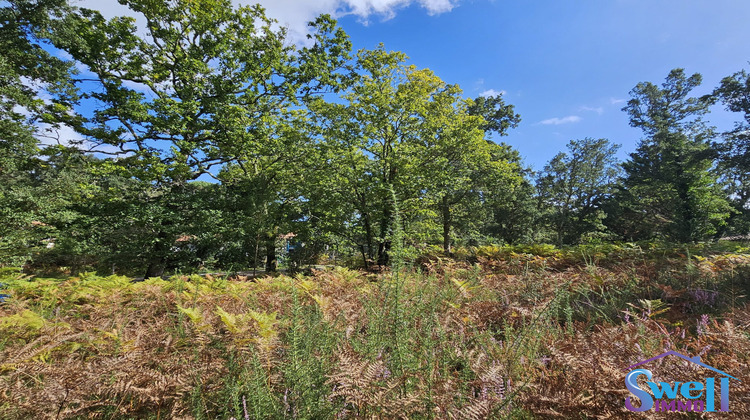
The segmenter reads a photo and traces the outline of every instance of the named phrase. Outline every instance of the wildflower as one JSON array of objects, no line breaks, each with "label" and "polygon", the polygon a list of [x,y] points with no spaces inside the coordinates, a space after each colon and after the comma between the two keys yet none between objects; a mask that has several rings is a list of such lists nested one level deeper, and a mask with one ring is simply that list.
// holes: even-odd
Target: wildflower
[{"label": "wildflower", "polygon": [[705,306],[713,307],[716,303],[719,293],[716,291],[706,290],[700,289],[690,290],[690,295],[697,304]]},{"label": "wildflower", "polygon": [[705,345],[701,350],[698,355],[700,357],[704,356],[711,348],[713,346],[709,345]]},{"label": "wildflower", "polygon": [[703,314],[696,327],[697,333],[700,336],[706,334],[708,331],[708,327],[709,317],[707,314]]},{"label": "wildflower", "polygon": [[623,318],[626,324],[630,324],[630,315],[629,310],[626,309],[625,313],[624,311],[624,316]]},{"label": "wildflower", "polygon": [[377,377],[380,379],[385,380],[391,377],[391,372],[387,367],[383,366],[381,370],[378,373]]}]

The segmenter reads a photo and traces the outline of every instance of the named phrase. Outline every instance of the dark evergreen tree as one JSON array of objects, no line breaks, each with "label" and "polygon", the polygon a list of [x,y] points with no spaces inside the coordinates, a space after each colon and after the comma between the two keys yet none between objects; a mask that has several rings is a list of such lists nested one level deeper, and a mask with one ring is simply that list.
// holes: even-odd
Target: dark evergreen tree
[{"label": "dark evergreen tree", "polygon": [[720,86],[713,92],[722,102],[729,111],[743,113],[743,120],[736,123],[735,128],[724,134],[724,141],[715,145],[719,151],[718,171],[726,187],[726,192],[735,211],[731,216],[725,233],[739,235],[747,235],[750,231],[750,74],[743,70],[723,79]]},{"label": "dark evergreen tree", "polygon": [[730,214],[730,209],[713,169],[716,152],[709,143],[715,132],[703,122],[701,117],[707,113],[713,101],[712,96],[690,97],[690,92],[701,83],[702,77],[698,74],[687,77],[682,69],[673,69],[660,87],[648,82],[639,83],[631,92],[631,99],[623,110],[629,113],[631,126],[642,129],[646,137],[642,139],[637,149],[623,165],[625,176],[617,198],[620,205],[617,230],[627,239],[641,239],[661,237],[680,242],[694,242],[714,235]]}]

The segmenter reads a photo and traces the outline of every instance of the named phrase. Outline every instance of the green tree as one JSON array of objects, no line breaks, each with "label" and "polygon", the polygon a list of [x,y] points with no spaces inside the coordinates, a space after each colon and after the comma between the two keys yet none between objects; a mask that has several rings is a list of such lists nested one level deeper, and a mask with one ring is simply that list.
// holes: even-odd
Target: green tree
[{"label": "green tree", "polygon": [[462,101],[459,96],[461,92],[456,86],[438,95],[432,100],[429,123],[438,125],[429,128],[425,136],[424,148],[417,158],[424,170],[425,195],[421,200],[435,203],[442,228],[442,243],[444,252],[450,253],[455,237],[454,231],[457,227],[465,238],[477,235],[489,216],[489,205],[498,191],[513,188],[520,182],[520,167],[503,153],[504,147],[484,138],[492,131],[504,136],[507,129],[515,126],[520,120],[512,105],[506,105],[500,96],[489,98],[480,97],[472,101]]},{"label": "green tree", "polygon": [[520,182],[511,188],[504,186],[498,186],[488,204],[489,216],[483,226],[481,232],[485,235],[501,242],[514,244],[521,243],[533,243],[542,240],[545,233],[540,222],[541,216],[536,195],[536,189],[532,178],[534,173],[528,168],[522,167],[520,154],[506,145],[506,159],[516,164],[519,169]]},{"label": "green tree", "polygon": [[353,76],[351,88],[343,95],[344,103],[325,103],[320,101],[313,107],[320,124],[323,141],[319,143],[319,154],[333,171],[320,186],[327,189],[334,189],[349,209],[345,212],[350,220],[344,221],[344,229],[352,229],[347,235],[357,244],[366,263],[375,259],[380,266],[387,265],[391,231],[394,217],[390,196],[392,189],[403,208],[407,200],[416,200],[422,191],[414,185],[419,180],[412,168],[420,163],[413,159],[418,144],[425,136],[423,120],[432,116],[428,111],[429,103],[433,95],[446,88],[445,84],[428,70],[420,70],[404,64],[405,56],[401,53],[385,51],[382,46],[375,50],[361,50],[357,56],[358,73]]},{"label": "green tree", "polygon": [[[147,37],[140,37],[132,18],[123,17],[106,20],[97,12],[86,9],[68,16],[52,37],[54,43],[91,71],[98,87],[85,95],[85,105],[94,111],[77,121],[76,128],[98,146],[96,151],[116,157],[108,168],[125,167],[131,177],[153,185],[154,190],[143,197],[157,215],[137,210],[138,223],[149,224],[140,240],[149,258],[145,270],[146,276],[160,275],[168,265],[174,242],[183,234],[169,219],[181,217],[173,210],[173,198],[191,194],[189,183],[201,177],[216,177],[221,168],[233,165],[241,167],[262,155],[272,162],[282,150],[277,139],[304,100],[323,92],[337,89],[340,69],[346,62],[350,46],[347,36],[328,16],[322,16],[311,24],[312,47],[298,48],[285,42],[285,31],[277,27],[260,6],[234,8],[229,0],[179,0],[163,3],[140,0],[123,0],[124,4],[145,16]],[[274,191],[268,191],[258,197],[274,197]]]},{"label": "green tree", "polygon": [[476,98],[468,105],[467,110],[469,115],[481,116],[485,120],[481,127],[487,134],[494,133],[503,136],[507,135],[508,130],[517,127],[521,120],[520,115],[516,113],[513,105],[505,103],[502,94],[491,96],[480,96]]},{"label": "green tree", "polygon": [[[454,240],[452,230],[458,227],[464,238],[474,240],[481,234],[492,213],[491,206],[501,194],[506,199],[508,191],[514,190],[522,180],[520,161],[513,158],[511,148],[504,144],[499,145],[489,139],[491,134],[506,135],[509,129],[517,127],[520,119],[513,106],[505,103],[501,95],[487,97],[482,96],[463,103],[455,100],[453,115],[446,115],[442,120],[435,120],[444,127],[436,131],[440,138],[430,148],[429,155],[424,159],[432,167],[430,178],[437,198],[436,202],[442,226],[443,251],[449,253]],[[479,132],[485,141],[479,141]]]},{"label": "green tree", "polygon": [[[73,70],[71,64],[52,55],[42,46],[55,24],[69,9],[65,0],[11,0],[0,7],[0,176],[7,176],[14,168],[36,152],[36,139],[34,135],[39,134],[35,122],[55,122],[69,111],[77,99],[77,92],[71,78]],[[48,100],[43,100],[42,95]]]},{"label": "green tree", "polygon": [[225,241],[229,216],[224,211],[222,185],[198,181],[189,183],[179,190],[174,190],[130,177],[126,170],[110,168],[112,162],[83,155],[76,161],[68,160],[60,173],[52,179],[58,184],[66,177],[76,176],[74,194],[70,194],[64,218],[48,218],[47,223],[55,229],[50,237],[54,242],[54,247],[39,253],[34,260],[34,265],[68,266],[73,271],[94,268],[103,273],[116,272],[143,276],[144,265],[149,267],[148,276],[155,276],[167,270],[193,271],[204,265],[215,265],[216,258],[226,246]]},{"label": "green tree", "polygon": [[[54,128],[53,124],[66,119],[77,98],[77,91],[71,79],[73,69],[71,65],[49,53],[43,46],[50,32],[69,9],[65,0],[12,0],[3,3],[0,9],[0,263],[23,264],[42,245],[41,240],[46,238],[51,228],[43,221],[54,214],[61,212],[66,201],[65,188],[57,189],[60,185],[49,179],[55,163],[40,155],[39,137],[50,134],[44,129]],[[47,154],[56,154],[58,149],[53,149]]]},{"label": "green tree", "polygon": [[548,210],[547,222],[554,233],[556,242],[562,244],[579,242],[585,237],[603,233],[604,227],[602,221],[606,216],[602,208],[603,202],[608,199],[614,190],[614,186],[620,170],[619,163],[616,155],[619,145],[614,145],[606,139],[587,138],[582,140],[571,140],[567,146],[568,152],[562,152],[553,157],[544,168],[537,181],[538,196]]},{"label": "green tree", "polygon": [[702,121],[714,99],[710,96],[690,97],[690,92],[701,83],[702,77],[698,74],[687,77],[682,69],[673,69],[660,87],[648,82],[639,83],[631,92],[631,98],[623,110],[630,114],[630,125],[642,129],[647,137],[642,139],[636,152],[630,155],[630,160],[624,163],[625,176],[618,200],[622,206],[620,216],[624,222],[620,227],[620,233],[629,238],[647,238],[659,236],[682,242],[696,241],[714,234],[729,215],[729,207],[716,177],[712,172],[715,153],[709,142],[715,132]]},{"label": "green tree", "polygon": [[[325,162],[324,175],[317,178],[318,192],[313,194],[328,209],[326,214],[339,220],[339,234],[356,244],[365,261],[376,261],[381,266],[387,264],[395,216],[393,194],[401,212],[401,222],[407,238],[414,245],[441,239],[447,251],[452,241],[452,230],[467,211],[469,202],[476,202],[485,187],[512,172],[509,163],[492,159],[491,146],[484,138],[485,129],[491,128],[482,116],[469,114],[469,108],[476,104],[461,98],[461,90],[456,86],[447,84],[428,70],[405,64],[406,57],[400,53],[386,51],[381,47],[375,50],[358,52],[357,71],[352,78],[352,84],[342,97],[343,102],[319,102],[312,106],[320,133],[316,161]],[[502,100],[484,107],[496,114],[506,112],[501,109]],[[499,124],[504,122],[499,115],[494,121]]]},{"label": "green tree", "polygon": [[6,182],[0,188],[0,263],[16,265],[23,265],[44,250],[46,246],[53,246],[60,232],[77,217],[76,213],[70,209],[70,205],[80,196],[90,178],[90,173],[84,169],[89,158],[81,153],[78,149],[60,146],[46,148],[37,155],[29,157],[25,163],[14,168],[13,176],[4,178]]},{"label": "green tree", "polygon": [[[276,242],[279,235],[292,233],[301,237],[308,224],[300,222],[306,210],[305,184],[309,182],[311,168],[312,146],[304,111],[298,110],[287,118],[287,123],[279,126],[276,134],[266,139],[261,148],[246,152],[236,163],[225,167],[219,176],[235,204],[234,211],[238,218],[237,232],[242,232],[246,238],[252,238],[252,248],[258,251],[262,250],[266,261],[265,267],[268,272],[277,270]],[[252,259],[256,264],[258,259],[255,251]]]},{"label": "green tree", "polygon": [[133,18],[121,17],[106,21],[97,11],[85,10],[68,18],[65,25],[53,38],[56,44],[92,71],[102,88],[87,95],[95,104],[95,112],[80,125],[79,129],[96,141],[120,149],[115,153],[143,167],[142,177],[179,183],[214,174],[212,167],[242,159],[244,152],[258,150],[276,130],[286,108],[299,105],[299,99],[335,85],[336,71],[344,62],[349,44],[346,36],[329,17],[322,16],[312,23],[314,46],[300,49],[285,44],[285,30],[274,30],[274,22],[266,17],[261,6],[234,8],[229,0],[180,0],[164,3],[136,0],[125,0],[124,4],[145,16],[147,37],[139,37]]},{"label": "green tree", "polygon": [[734,129],[724,134],[724,142],[717,144],[716,147],[719,151],[718,170],[726,186],[726,192],[735,211],[730,217],[728,229],[731,233],[743,235],[750,233],[750,74],[743,70],[723,79],[720,86],[714,91],[714,95],[718,97],[729,111],[743,113],[743,121],[738,122]]}]

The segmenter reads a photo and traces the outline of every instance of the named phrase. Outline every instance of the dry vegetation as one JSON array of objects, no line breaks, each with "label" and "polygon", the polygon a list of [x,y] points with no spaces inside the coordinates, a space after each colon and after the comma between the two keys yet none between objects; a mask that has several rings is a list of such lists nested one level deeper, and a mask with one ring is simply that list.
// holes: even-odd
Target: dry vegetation
[{"label": "dry vegetation", "polygon": [[[411,269],[375,275],[339,268],[307,276],[263,278],[256,281],[194,276],[132,283],[129,278],[86,276],[41,279],[7,271],[2,279],[12,297],[0,306],[0,418],[37,418],[310,418],[586,418],[638,416],[624,410],[626,367],[670,349],[691,355],[738,377],[730,392],[731,417],[750,418],[750,334],[750,309],[746,296],[750,287],[750,254],[735,246],[721,252],[697,249],[625,246],[580,247],[564,251],[542,246],[523,249],[488,247],[459,253],[456,257],[422,256]],[[700,375],[681,360],[663,359],[655,369],[665,373],[671,363],[675,377],[662,375],[661,380],[683,380]]]}]

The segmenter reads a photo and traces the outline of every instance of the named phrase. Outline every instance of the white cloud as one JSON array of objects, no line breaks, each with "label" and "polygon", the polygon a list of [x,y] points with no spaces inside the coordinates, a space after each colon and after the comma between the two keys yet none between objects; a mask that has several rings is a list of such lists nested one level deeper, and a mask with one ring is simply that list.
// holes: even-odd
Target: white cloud
[{"label": "white cloud", "polygon": [[493,89],[489,89],[480,93],[479,96],[486,97],[502,95],[506,95],[508,93],[504,90],[502,90],[498,91]]},{"label": "white cloud", "polygon": [[626,102],[626,99],[610,98],[610,103],[613,105],[621,104]]},{"label": "white cloud", "polygon": [[553,118],[544,120],[540,122],[540,124],[547,125],[558,125],[572,123],[576,123],[582,120],[582,118],[578,116],[573,115],[560,118]]},{"label": "white cloud", "polygon": [[96,153],[106,153],[111,154],[120,152],[122,157],[130,154],[128,153],[123,153],[115,146],[96,143],[86,139],[71,127],[65,124],[61,124],[57,127],[44,123],[37,123],[35,136],[38,142],[39,147],[44,148],[48,146],[61,145],[68,147],[74,147],[87,152]]},{"label": "white cloud", "polygon": [[[281,25],[288,28],[290,41],[297,43],[304,42],[308,31],[307,23],[321,14],[329,14],[335,18],[339,18],[350,15],[358,17],[361,23],[367,25],[372,17],[378,17],[384,20],[390,19],[396,16],[398,10],[418,3],[430,15],[435,15],[451,11],[457,5],[459,0],[313,0],[256,0],[266,9],[268,16],[278,20]],[[252,0],[232,0],[237,4],[252,4],[256,2]]]},{"label": "white cloud", "polygon": [[605,110],[601,107],[594,107],[582,106],[580,109],[583,111],[595,112],[600,115],[602,115],[604,111]]},{"label": "white cloud", "polygon": [[63,124],[57,127],[44,123],[39,123],[35,126],[37,127],[36,137],[41,146],[56,145],[72,146],[77,145],[81,145],[87,141],[70,126]]},{"label": "white cloud", "polygon": [[[329,14],[336,18],[351,15],[357,16],[363,24],[367,24],[370,18],[374,16],[387,20],[394,17],[397,11],[416,3],[428,12],[432,16],[450,11],[457,6],[459,0],[288,0],[232,0],[237,5],[251,5],[259,2],[266,10],[268,16],[278,20],[281,25],[288,28],[290,41],[297,43],[305,42],[308,31],[307,23],[321,14]],[[144,28],[145,18],[141,15],[133,12],[115,0],[80,0],[76,5],[98,10],[107,18],[126,15],[135,17],[139,28]]]}]

